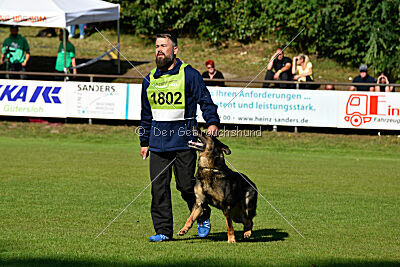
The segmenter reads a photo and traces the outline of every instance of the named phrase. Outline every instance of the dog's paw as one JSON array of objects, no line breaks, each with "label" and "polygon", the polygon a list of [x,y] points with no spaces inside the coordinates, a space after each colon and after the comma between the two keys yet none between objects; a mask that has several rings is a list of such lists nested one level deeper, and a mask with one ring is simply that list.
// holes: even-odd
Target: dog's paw
[{"label": "dog's paw", "polygon": [[246,239],[250,238],[252,233],[250,229],[249,231],[244,232],[243,238]]},{"label": "dog's paw", "polygon": [[178,234],[176,235],[181,236],[185,235],[188,231],[190,229],[182,228],[178,233]]},{"label": "dog's paw", "polygon": [[233,239],[228,239],[228,243],[236,243],[236,241],[233,237]]}]

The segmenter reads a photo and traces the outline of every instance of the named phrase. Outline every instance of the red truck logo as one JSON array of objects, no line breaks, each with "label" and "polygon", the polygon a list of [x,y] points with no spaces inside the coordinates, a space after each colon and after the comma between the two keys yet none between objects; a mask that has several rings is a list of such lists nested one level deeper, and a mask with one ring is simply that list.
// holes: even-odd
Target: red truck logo
[{"label": "red truck logo", "polygon": [[362,123],[366,123],[370,122],[372,118],[370,115],[386,115],[384,114],[378,114],[378,103],[386,101],[378,101],[379,97],[385,97],[383,96],[372,95],[364,94],[351,94],[348,100],[346,107],[346,116],[344,117],[345,121],[350,122],[353,127],[359,127]]}]

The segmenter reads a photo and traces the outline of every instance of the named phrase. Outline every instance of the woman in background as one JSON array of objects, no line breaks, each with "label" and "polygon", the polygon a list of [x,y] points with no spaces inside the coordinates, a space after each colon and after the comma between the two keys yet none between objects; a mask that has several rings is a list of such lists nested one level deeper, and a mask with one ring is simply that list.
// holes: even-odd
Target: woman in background
[{"label": "woman in background", "polygon": [[[299,54],[298,56],[294,57],[293,56],[292,68],[293,80],[299,81],[302,82],[314,82],[312,74],[313,76],[312,64],[310,60],[309,61],[309,57],[303,54]],[[301,84],[300,87],[302,89],[315,89],[319,88],[320,85],[316,84]]]}]

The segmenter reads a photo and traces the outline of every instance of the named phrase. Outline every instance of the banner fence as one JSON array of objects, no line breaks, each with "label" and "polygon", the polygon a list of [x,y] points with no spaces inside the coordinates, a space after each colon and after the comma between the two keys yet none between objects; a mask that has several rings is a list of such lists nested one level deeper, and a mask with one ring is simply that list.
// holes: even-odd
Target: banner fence
[{"label": "banner fence", "polygon": [[[218,105],[218,111],[222,123],[230,124],[276,125],[289,126],[325,127],[372,129],[400,130],[400,93],[361,92],[310,90],[278,89],[250,88],[224,87],[208,87],[214,103]],[[23,80],[0,80],[0,115],[7,116],[20,116],[39,117],[80,118],[132,120],[140,120],[141,100],[141,84],[105,83],[29,81]],[[204,122],[199,108],[198,110],[198,122]]]}]

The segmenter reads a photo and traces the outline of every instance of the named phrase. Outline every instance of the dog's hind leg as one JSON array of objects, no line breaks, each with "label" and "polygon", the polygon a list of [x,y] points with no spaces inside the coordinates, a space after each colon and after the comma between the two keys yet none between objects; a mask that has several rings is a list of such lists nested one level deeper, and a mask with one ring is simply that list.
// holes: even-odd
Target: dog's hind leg
[{"label": "dog's hind leg", "polygon": [[234,233],[232,218],[231,217],[230,212],[231,211],[228,210],[224,211],[225,219],[226,219],[227,231],[228,239],[228,243],[236,243],[236,241]]},{"label": "dog's hind leg", "polygon": [[244,233],[243,238],[246,239],[250,238],[250,237],[252,233],[253,224],[252,219],[247,219],[243,222],[244,226],[244,231],[243,229]]}]

